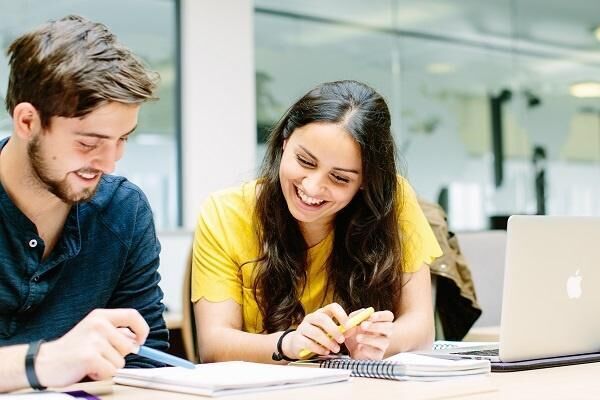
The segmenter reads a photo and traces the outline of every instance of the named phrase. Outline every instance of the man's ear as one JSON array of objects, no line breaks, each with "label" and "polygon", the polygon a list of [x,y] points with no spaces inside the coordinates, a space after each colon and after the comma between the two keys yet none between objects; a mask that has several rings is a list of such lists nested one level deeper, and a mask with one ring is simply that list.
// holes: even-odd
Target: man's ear
[{"label": "man's ear", "polygon": [[30,103],[24,102],[18,104],[14,107],[12,115],[13,123],[13,129],[16,135],[17,135],[22,139],[28,141],[38,132],[41,130],[41,121],[40,116],[36,108]]}]

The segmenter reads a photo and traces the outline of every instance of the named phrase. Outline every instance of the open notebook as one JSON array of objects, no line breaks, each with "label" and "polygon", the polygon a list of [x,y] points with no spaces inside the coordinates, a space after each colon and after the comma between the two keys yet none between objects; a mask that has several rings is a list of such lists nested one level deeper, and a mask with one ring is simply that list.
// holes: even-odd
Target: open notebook
[{"label": "open notebook", "polygon": [[346,381],[349,380],[351,371],[333,369],[329,370],[296,368],[279,365],[273,365],[236,361],[196,365],[196,369],[186,369],[178,367],[170,367],[150,369],[119,369],[114,379],[115,383],[125,385],[208,396],[219,396],[304,386]]},{"label": "open notebook", "polygon": [[412,353],[400,353],[383,360],[357,360],[346,357],[324,357],[294,362],[290,365],[309,366],[318,366],[322,368],[350,369],[353,376],[399,380],[434,381],[464,376],[485,375],[490,372],[490,362],[486,360],[450,360],[430,357]]}]

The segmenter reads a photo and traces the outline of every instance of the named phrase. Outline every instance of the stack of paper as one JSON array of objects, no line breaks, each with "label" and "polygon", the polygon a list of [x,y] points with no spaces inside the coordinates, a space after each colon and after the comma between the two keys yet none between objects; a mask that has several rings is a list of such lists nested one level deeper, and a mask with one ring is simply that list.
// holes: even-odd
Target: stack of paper
[{"label": "stack of paper", "polygon": [[328,369],[313,369],[295,368],[286,366],[241,362],[236,361],[207,364],[200,364],[194,369],[186,369],[178,367],[172,367],[149,369],[120,369],[114,379],[115,383],[125,385],[210,396],[217,396],[252,392],[337,382],[347,381],[352,371]]},{"label": "stack of paper", "polygon": [[487,374],[490,372],[490,362],[487,360],[472,360],[468,359],[456,360],[452,360],[432,357],[411,353],[400,353],[384,360],[391,361],[398,366],[395,370],[397,374],[401,374],[405,379],[416,380],[436,380],[461,376]]}]

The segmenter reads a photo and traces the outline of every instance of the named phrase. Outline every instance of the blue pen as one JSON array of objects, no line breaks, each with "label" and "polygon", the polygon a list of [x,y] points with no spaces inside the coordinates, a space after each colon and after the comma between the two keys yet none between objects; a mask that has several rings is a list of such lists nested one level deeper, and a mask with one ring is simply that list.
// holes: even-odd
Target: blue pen
[{"label": "blue pen", "polygon": [[163,352],[143,345],[138,348],[139,349],[135,353],[141,356],[173,366],[177,366],[189,369],[195,369],[195,364],[189,361],[183,359]]}]

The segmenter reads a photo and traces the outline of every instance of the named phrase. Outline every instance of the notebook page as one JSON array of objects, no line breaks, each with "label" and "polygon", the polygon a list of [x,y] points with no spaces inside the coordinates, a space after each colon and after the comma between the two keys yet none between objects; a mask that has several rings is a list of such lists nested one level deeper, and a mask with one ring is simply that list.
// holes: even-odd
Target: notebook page
[{"label": "notebook page", "polygon": [[318,383],[323,379],[331,378],[348,379],[351,372],[347,371],[320,369],[296,368],[285,366],[233,361],[208,364],[200,364],[193,370],[176,367],[172,367],[149,369],[122,369],[118,371],[117,376],[125,378],[132,378],[143,381],[209,389],[214,390],[259,387],[305,382]]}]

